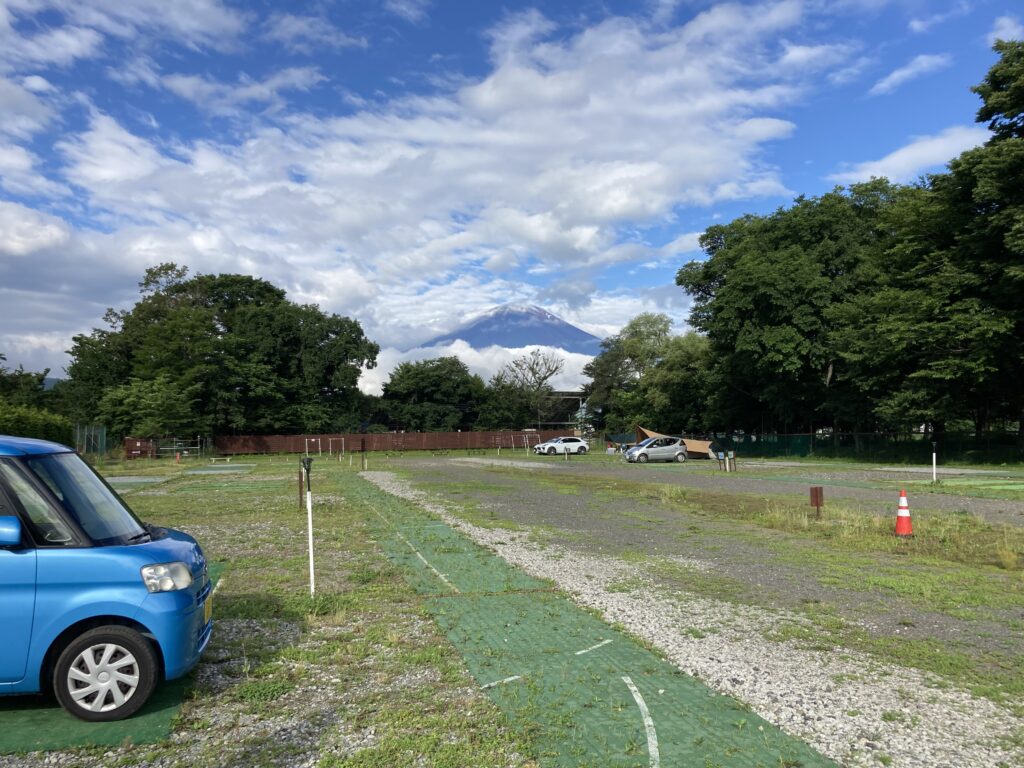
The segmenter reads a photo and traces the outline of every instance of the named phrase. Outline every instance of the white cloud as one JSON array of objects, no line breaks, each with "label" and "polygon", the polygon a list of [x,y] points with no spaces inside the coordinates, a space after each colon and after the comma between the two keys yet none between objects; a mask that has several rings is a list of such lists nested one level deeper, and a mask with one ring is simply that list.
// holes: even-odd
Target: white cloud
[{"label": "white cloud", "polygon": [[134,0],[127,2],[120,0],[34,0],[36,7],[51,7],[59,10],[74,22],[94,28],[111,35],[131,38],[143,33],[150,33],[192,45],[220,48],[233,45],[237,37],[248,26],[245,15],[217,0]]},{"label": "white cloud", "polygon": [[0,71],[18,70],[39,65],[69,66],[78,59],[95,56],[100,50],[103,38],[98,32],[87,27],[65,26],[57,28],[45,29],[32,36],[21,34],[14,29],[12,16],[0,9]]},{"label": "white cloud", "polygon": [[667,258],[671,258],[681,254],[687,254],[701,251],[699,240],[703,232],[701,231],[682,234],[660,249],[662,254]]},{"label": "white cloud", "polygon": [[426,16],[427,10],[430,4],[430,0],[384,0],[384,7],[387,11],[400,17],[411,23],[417,23],[423,20]]},{"label": "white cloud", "polygon": [[[151,176],[160,168],[169,166],[172,162],[149,143],[129,132],[109,116],[97,114],[92,117],[90,129],[76,138],[57,144],[71,163],[65,173],[71,181],[100,195],[107,194],[118,195],[127,190],[119,189],[119,185],[128,185]],[[134,196],[134,191],[128,190],[130,196]]]},{"label": "white cloud", "polygon": [[[84,130],[68,130],[57,146],[62,175],[76,187],[76,207],[67,220],[87,221],[100,232],[67,226],[68,241],[39,255],[34,275],[3,274],[5,313],[29,316],[29,298],[46,289],[96,324],[107,305],[126,306],[137,296],[135,285],[147,265],[172,260],[202,272],[231,271],[258,275],[279,285],[295,300],[316,302],[328,311],[355,315],[382,346],[407,349],[459,324],[457,314],[505,303],[537,301],[587,330],[611,333],[640,311],[660,307],[682,318],[686,299],[680,290],[601,292],[603,270],[610,265],[662,262],[695,248],[696,233],[685,234],[664,248],[647,244],[646,231],[672,227],[681,206],[789,195],[777,168],[762,160],[764,143],[788,138],[795,127],[778,112],[800,101],[824,68],[837,65],[843,52],[834,47],[780,41],[780,35],[795,37],[804,18],[799,2],[715,6],[682,26],[654,28],[648,19],[610,18],[566,31],[536,11],[510,16],[490,34],[490,69],[474,80],[459,79],[426,95],[369,99],[334,117],[282,109],[287,94],[319,85],[324,74],[315,68],[292,68],[259,79],[234,82],[162,71],[153,59],[109,62],[121,81],[165,89],[219,114],[243,115],[221,139],[158,138],[133,132],[124,119],[93,111]],[[43,109],[17,130],[28,136],[53,119],[44,96],[16,86]],[[128,35],[141,28],[103,3],[105,33]],[[23,168],[34,159],[13,150],[8,163]],[[69,336],[82,323],[66,321]]]},{"label": "white cloud", "polygon": [[50,93],[56,90],[54,86],[43,77],[37,75],[33,75],[22,78],[22,85],[28,90],[34,93]]},{"label": "white cloud", "polygon": [[19,138],[25,139],[42,130],[54,118],[54,109],[23,83],[18,83],[0,76],[0,133]]},{"label": "white cloud", "polygon": [[873,63],[871,58],[866,56],[861,56],[856,59],[847,65],[828,74],[828,81],[832,84],[838,86],[844,85],[858,79],[867,67]]},{"label": "white cloud", "polygon": [[832,44],[802,45],[783,41],[784,54],[778,59],[778,66],[806,73],[808,69],[826,69],[837,65],[847,60],[855,49],[851,44]]},{"label": "white cloud", "polygon": [[280,108],[284,103],[281,93],[285,91],[307,91],[326,79],[316,67],[293,67],[278,71],[264,80],[255,81],[242,74],[238,83],[226,83],[199,76],[175,74],[163,76],[159,83],[172,93],[216,114],[227,115],[237,114],[240,109],[248,105],[266,105],[271,108]]},{"label": "white cloud", "polygon": [[959,2],[947,11],[924,17],[915,17],[909,22],[908,27],[910,31],[918,34],[927,32],[933,27],[955,18],[969,14],[971,11],[971,5],[967,2]]},{"label": "white cloud", "polygon": [[[50,368],[50,376],[63,377],[63,372],[60,367],[56,367],[53,361],[63,357],[63,353],[68,345],[68,339],[64,333],[57,331],[46,333],[36,333],[0,334],[0,349],[7,357],[9,361],[15,361],[29,371],[38,372]],[[0,288],[0,301],[5,300],[4,291]]]},{"label": "white cloud", "polygon": [[[0,141],[0,187],[13,194],[20,195],[57,197],[66,194],[67,190],[60,185],[50,180],[37,169],[38,158],[35,154],[21,146]],[[5,231],[0,227],[0,232]]]},{"label": "white cloud", "polygon": [[325,17],[295,15],[286,13],[274,13],[263,24],[263,38],[270,41],[283,43],[290,51],[302,53],[309,53],[315,48],[323,47],[328,48],[367,47],[367,40],[363,37],[350,36],[336,27]]},{"label": "white cloud", "polygon": [[44,249],[65,243],[69,238],[69,229],[63,221],[18,204],[0,200],[0,232],[4,233],[0,241],[0,254],[12,257],[25,257]]},{"label": "white cloud", "polygon": [[996,40],[1024,40],[1024,27],[1018,18],[1007,15],[996,18],[993,27],[988,36],[988,41],[989,45],[994,44]]},{"label": "white cloud", "polygon": [[889,94],[905,83],[922,76],[948,67],[952,62],[952,57],[947,54],[925,54],[917,56],[907,64],[895,70],[875,83],[869,91],[870,95]]},{"label": "white cloud", "polygon": [[985,142],[991,135],[986,129],[974,126],[953,126],[936,135],[915,137],[911,142],[878,160],[859,163],[849,170],[829,175],[829,179],[844,184],[866,181],[873,177],[884,177],[896,182],[911,182],[923,173],[943,166],[962,152]]}]

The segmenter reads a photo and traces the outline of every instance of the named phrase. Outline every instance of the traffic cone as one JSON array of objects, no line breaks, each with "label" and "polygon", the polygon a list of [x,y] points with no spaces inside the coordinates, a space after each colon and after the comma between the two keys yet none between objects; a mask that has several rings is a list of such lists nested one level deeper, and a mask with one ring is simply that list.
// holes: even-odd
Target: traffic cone
[{"label": "traffic cone", "polygon": [[902,538],[908,538],[913,536],[912,523],[906,492],[905,490],[901,490],[896,520],[895,535]]}]

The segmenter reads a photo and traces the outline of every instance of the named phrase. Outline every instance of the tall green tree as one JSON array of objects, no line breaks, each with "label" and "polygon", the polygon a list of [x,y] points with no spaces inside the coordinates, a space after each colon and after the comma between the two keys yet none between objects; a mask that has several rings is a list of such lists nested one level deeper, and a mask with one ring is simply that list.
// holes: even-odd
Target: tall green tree
[{"label": "tall green tree", "polygon": [[505,371],[499,371],[488,382],[475,427],[480,430],[524,429],[536,423],[536,409],[528,391],[509,377]]},{"label": "tall green tree", "polygon": [[830,308],[862,290],[872,277],[864,266],[878,249],[881,236],[880,215],[889,206],[896,187],[878,180],[844,190],[838,189],[819,198],[798,198],[793,207],[764,217],[747,216],[726,225],[713,226],[700,238],[708,260],[688,263],[678,273],[676,282],[694,297],[691,324],[708,335],[716,370],[715,420],[720,428],[807,430],[823,422],[832,426],[842,408],[836,387],[843,374],[829,336],[834,328]]},{"label": "tall green tree", "polygon": [[664,355],[644,376],[638,388],[641,409],[629,418],[633,423],[652,426],[659,431],[671,434],[700,433],[708,429],[708,405],[714,393],[710,371],[710,346],[706,337],[691,331],[683,335],[670,338],[665,346]]},{"label": "tall green tree", "polygon": [[128,311],[106,313],[107,328],[74,337],[66,396],[76,399],[81,420],[92,419],[106,393],[135,379],[146,383],[165,376],[180,391],[188,394],[194,427],[205,432],[298,432],[353,428],[358,421],[361,402],[356,383],[363,367],[373,367],[379,347],[366,339],[357,320],[324,313],[317,307],[287,301],[284,291],[264,280],[243,275],[199,275],[189,278],[186,269],[170,263],[148,269],[140,285],[141,299]]},{"label": "tall green tree", "polygon": [[634,428],[643,405],[638,388],[647,372],[660,363],[669,348],[671,321],[665,314],[641,313],[629,321],[619,333],[602,340],[600,353],[584,367],[583,373],[592,380],[584,389],[588,397],[588,407],[595,416],[595,425],[613,432],[629,431]]},{"label": "tall green tree", "polygon": [[480,377],[470,373],[467,366],[456,357],[443,357],[422,361],[401,363],[392,371],[388,382],[384,385],[381,402],[391,426],[410,431],[451,431],[472,429],[476,423],[480,407],[485,397],[485,384]]}]

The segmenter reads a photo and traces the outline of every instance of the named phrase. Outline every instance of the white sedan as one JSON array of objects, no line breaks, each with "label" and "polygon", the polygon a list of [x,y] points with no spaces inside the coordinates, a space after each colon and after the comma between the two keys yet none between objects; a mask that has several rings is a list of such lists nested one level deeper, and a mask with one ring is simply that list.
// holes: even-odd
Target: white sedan
[{"label": "white sedan", "polygon": [[535,453],[539,455],[573,454],[582,455],[587,453],[588,449],[587,443],[583,439],[576,437],[558,437],[539,444],[534,447]]}]

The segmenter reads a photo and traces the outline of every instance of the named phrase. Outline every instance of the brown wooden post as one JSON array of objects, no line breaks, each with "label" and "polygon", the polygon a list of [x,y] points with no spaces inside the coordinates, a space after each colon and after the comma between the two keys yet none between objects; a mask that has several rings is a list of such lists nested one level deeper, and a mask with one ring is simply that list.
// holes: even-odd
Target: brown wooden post
[{"label": "brown wooden post", "polygon": [[816,519],[820,520],[822,516],[821,509],[824,504],[823,487],[818,486],[810,488],[810,504],[816,508]]}]

